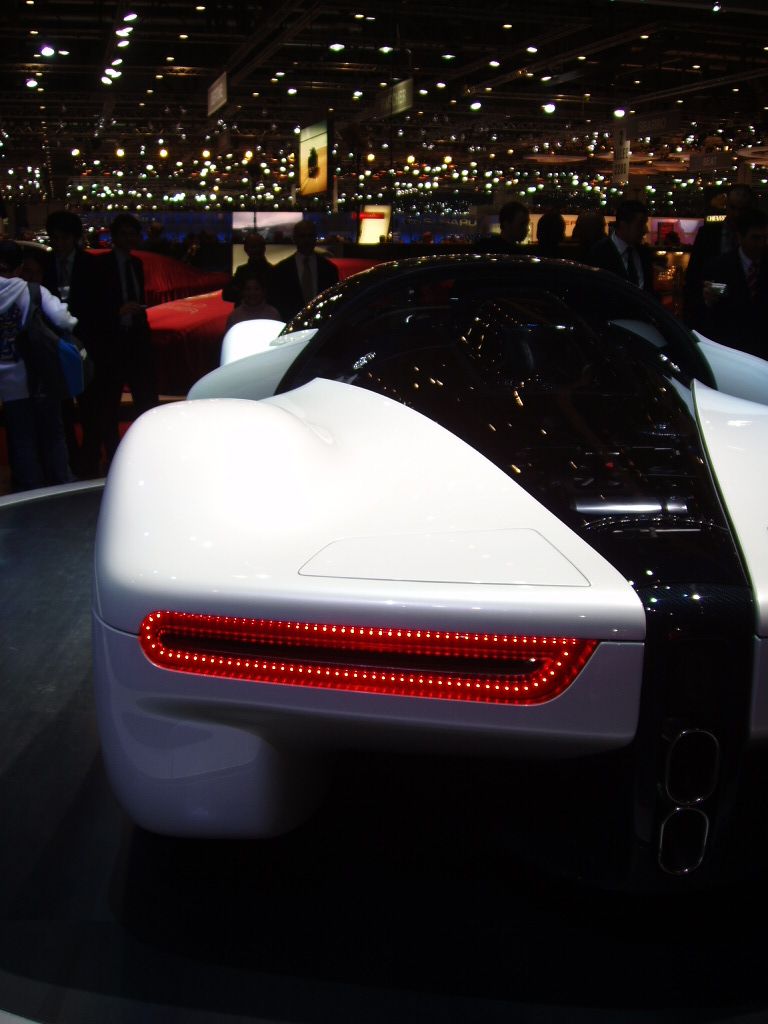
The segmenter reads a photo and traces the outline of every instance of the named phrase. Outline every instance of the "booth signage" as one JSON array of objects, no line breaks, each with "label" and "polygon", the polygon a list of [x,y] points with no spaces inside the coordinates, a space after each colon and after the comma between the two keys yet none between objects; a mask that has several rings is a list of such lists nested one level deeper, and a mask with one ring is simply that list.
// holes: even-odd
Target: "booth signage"
[{"label": "booth signage", "polygon": [[211,116],[224,106],[226,105],[228,99],[227,80],[227,74],[225,71],[216,79],[208,89],[207,115]]}]

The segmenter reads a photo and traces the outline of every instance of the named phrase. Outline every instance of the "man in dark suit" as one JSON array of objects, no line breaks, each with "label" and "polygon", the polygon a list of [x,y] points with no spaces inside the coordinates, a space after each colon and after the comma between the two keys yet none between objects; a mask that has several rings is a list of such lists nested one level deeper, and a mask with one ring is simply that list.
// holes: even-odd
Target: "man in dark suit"
[{"label": "man in dark suit", "polygon": [[146,313],[143,265],[131,252],[138,247],[142,232],[141,222],[129,213],[118,214],[111,224],[112,252],[98,258],[101,275],[101,304],[103,312],[105,342],[98,352],[97,375],[102,427],[108,463],[112,458],[119,442],[119,421],[123,387],[126,383],[131,391],[135,414],[139,414],[158,404],[154,375],[150,331]]},{"label": "man in dark suit", "polygon": [[510,201],[502,206],[499,212],[499,233],[478,240],[473,247],[473,251],[480,253],[500,254],[504,255],[525,254],[533,254],[534,250],[525,248],[523,244],[527,236],[529,228],[529,211],[524,204],[518,201]]},{"label": "man in dark suit", "polygon": [[[80,218],[70,211],[59,210],[50,214],[45,224],[52,251],[44,262],[42,283],[53,294],[66,303],[69,310],[79,321],[74,333],[78,342],[85,348],[96,366],[97,351],[102,340],[99,308],[98,259],[81,249],[83,227]],[[101,442],[96,379],[94,378],[79,397],[63,401],[62,413],[70,465],[77,476],[83,478],[98,476],[100,472],[99,454]],[[75,427],[78,417],[82,430],[82,443],[78,444]]]},{"label": "man in dark suit", "polygon": [[737,248],[723,255],[710,265],[709,276],[711,280],[703,287],[702,298],[707,314],[707,320],[701,332],[718,342],[764,358],[768,358],[768,257],[765,252],[768,241],[768,214],[758,209],[750,209],[743,214],[737,224]]},{"label": "man in dark suit", "polygon": [[639,287],[650,294],[654,293],[653,263],[650,249],[642,243],[648,227],[648,211],[643,203],[633,200],[624,200],[617,208],[613,234],[595,243],[590,254],[591,265],[610,271]]},{"label": "man in dark suit", "polygon": [[237,307],[242,301],[242,294],[245,281],[255,275],[262,281],[266,292],[266,300],[271,302],[271,280],[274,268],[266,258],[266,242],[263,236],[256,232],[251,232],[244,237],[243,246],[247,258],[247,262],[237,267],[231,280],[222,290],[222,300],[234,303]]},{"label": "man in dark suit", "polygon": [[709,316],[703,300],[704,281],[711,278],[710,270],[713,264],[727,253],[735,251],[738,247],[737,226],[742,215],[756,206],[755,194],[748,185],[734,185],[725,195],[725,217],[722,221],[704,223],[697,233],[686,270],[683,292],[683,320],[690,327],[702,330],[709,322]]},{"label": "man in dark suit", "polygon": [[301,220],[294,225],[293,238],[297,250],[295,254],[279,262],[274,268],[270,282],[269,301],[277,307],[286,322],[293,318],[311,299],[339,281],[338,269],[331,261],[315,252],[316,229],[310,220]]}]

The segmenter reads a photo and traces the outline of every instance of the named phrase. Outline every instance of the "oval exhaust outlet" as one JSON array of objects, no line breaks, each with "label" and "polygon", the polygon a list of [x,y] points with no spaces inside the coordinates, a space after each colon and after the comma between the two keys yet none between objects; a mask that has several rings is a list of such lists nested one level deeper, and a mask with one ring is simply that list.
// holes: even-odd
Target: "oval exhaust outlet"
[{"label": "oval exhaust outlet", "polygon": [[687,806],[700,803],[713,794],[718,779],[720,756],[719,742],[711,732],[697,728],[681,729],[670,741],[667,751],[664,782],[667,796],[673,804]]},{"label": "oval exhaust outlet", "polygon": [[706,814],[697,807],[676,807],[662,823],[660,832],[658,858],[660,867],[667,873],[677,875],[685,875],[697,869],[703,861],[709,832],[709,820]]}]

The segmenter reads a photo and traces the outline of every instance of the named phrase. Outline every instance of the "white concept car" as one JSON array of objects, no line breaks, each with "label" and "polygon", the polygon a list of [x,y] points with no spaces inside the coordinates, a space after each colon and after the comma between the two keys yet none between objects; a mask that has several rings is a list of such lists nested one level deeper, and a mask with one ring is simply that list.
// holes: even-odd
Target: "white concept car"
[{"label": "white concept car", "polygon": [[[131,818],[146,829],[177,836],[272,836],[294,827],[316,807],[326,755],[345,750],[415,751],[485,760],[537,780],[542,796],[513,811],[516,785],[499,814],[562,856],[564,869],[623,884],[684,886],[740,871],[768,821],[765,748],[768,726],[768,411],[768,363],[697,338],[641,291],[604,272],[557,261],[466,255],[409,260],[368,270],[324,293],[284,328],[244,323],[226,348],[232,360],[197,383],[186,402],[150,411],[134,423],[121,445],[106,484],[97,537],[94,602],[95,687],[104,756],[114,790]],[[569,842],[551,837],[562,824]]]}]

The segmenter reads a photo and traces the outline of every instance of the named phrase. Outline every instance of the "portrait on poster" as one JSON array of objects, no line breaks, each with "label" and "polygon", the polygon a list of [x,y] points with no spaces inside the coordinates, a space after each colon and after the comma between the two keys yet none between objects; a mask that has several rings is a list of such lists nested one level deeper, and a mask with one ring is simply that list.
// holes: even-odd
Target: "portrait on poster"
[{"label": "portrait on poster", "polygon": [[299,153],[299,191],[302,196],[320,195],[326,193],[329,187],[328,161],[329,157],[329,131],[328,122],[323,121],[302,129],[300,134]]}]

